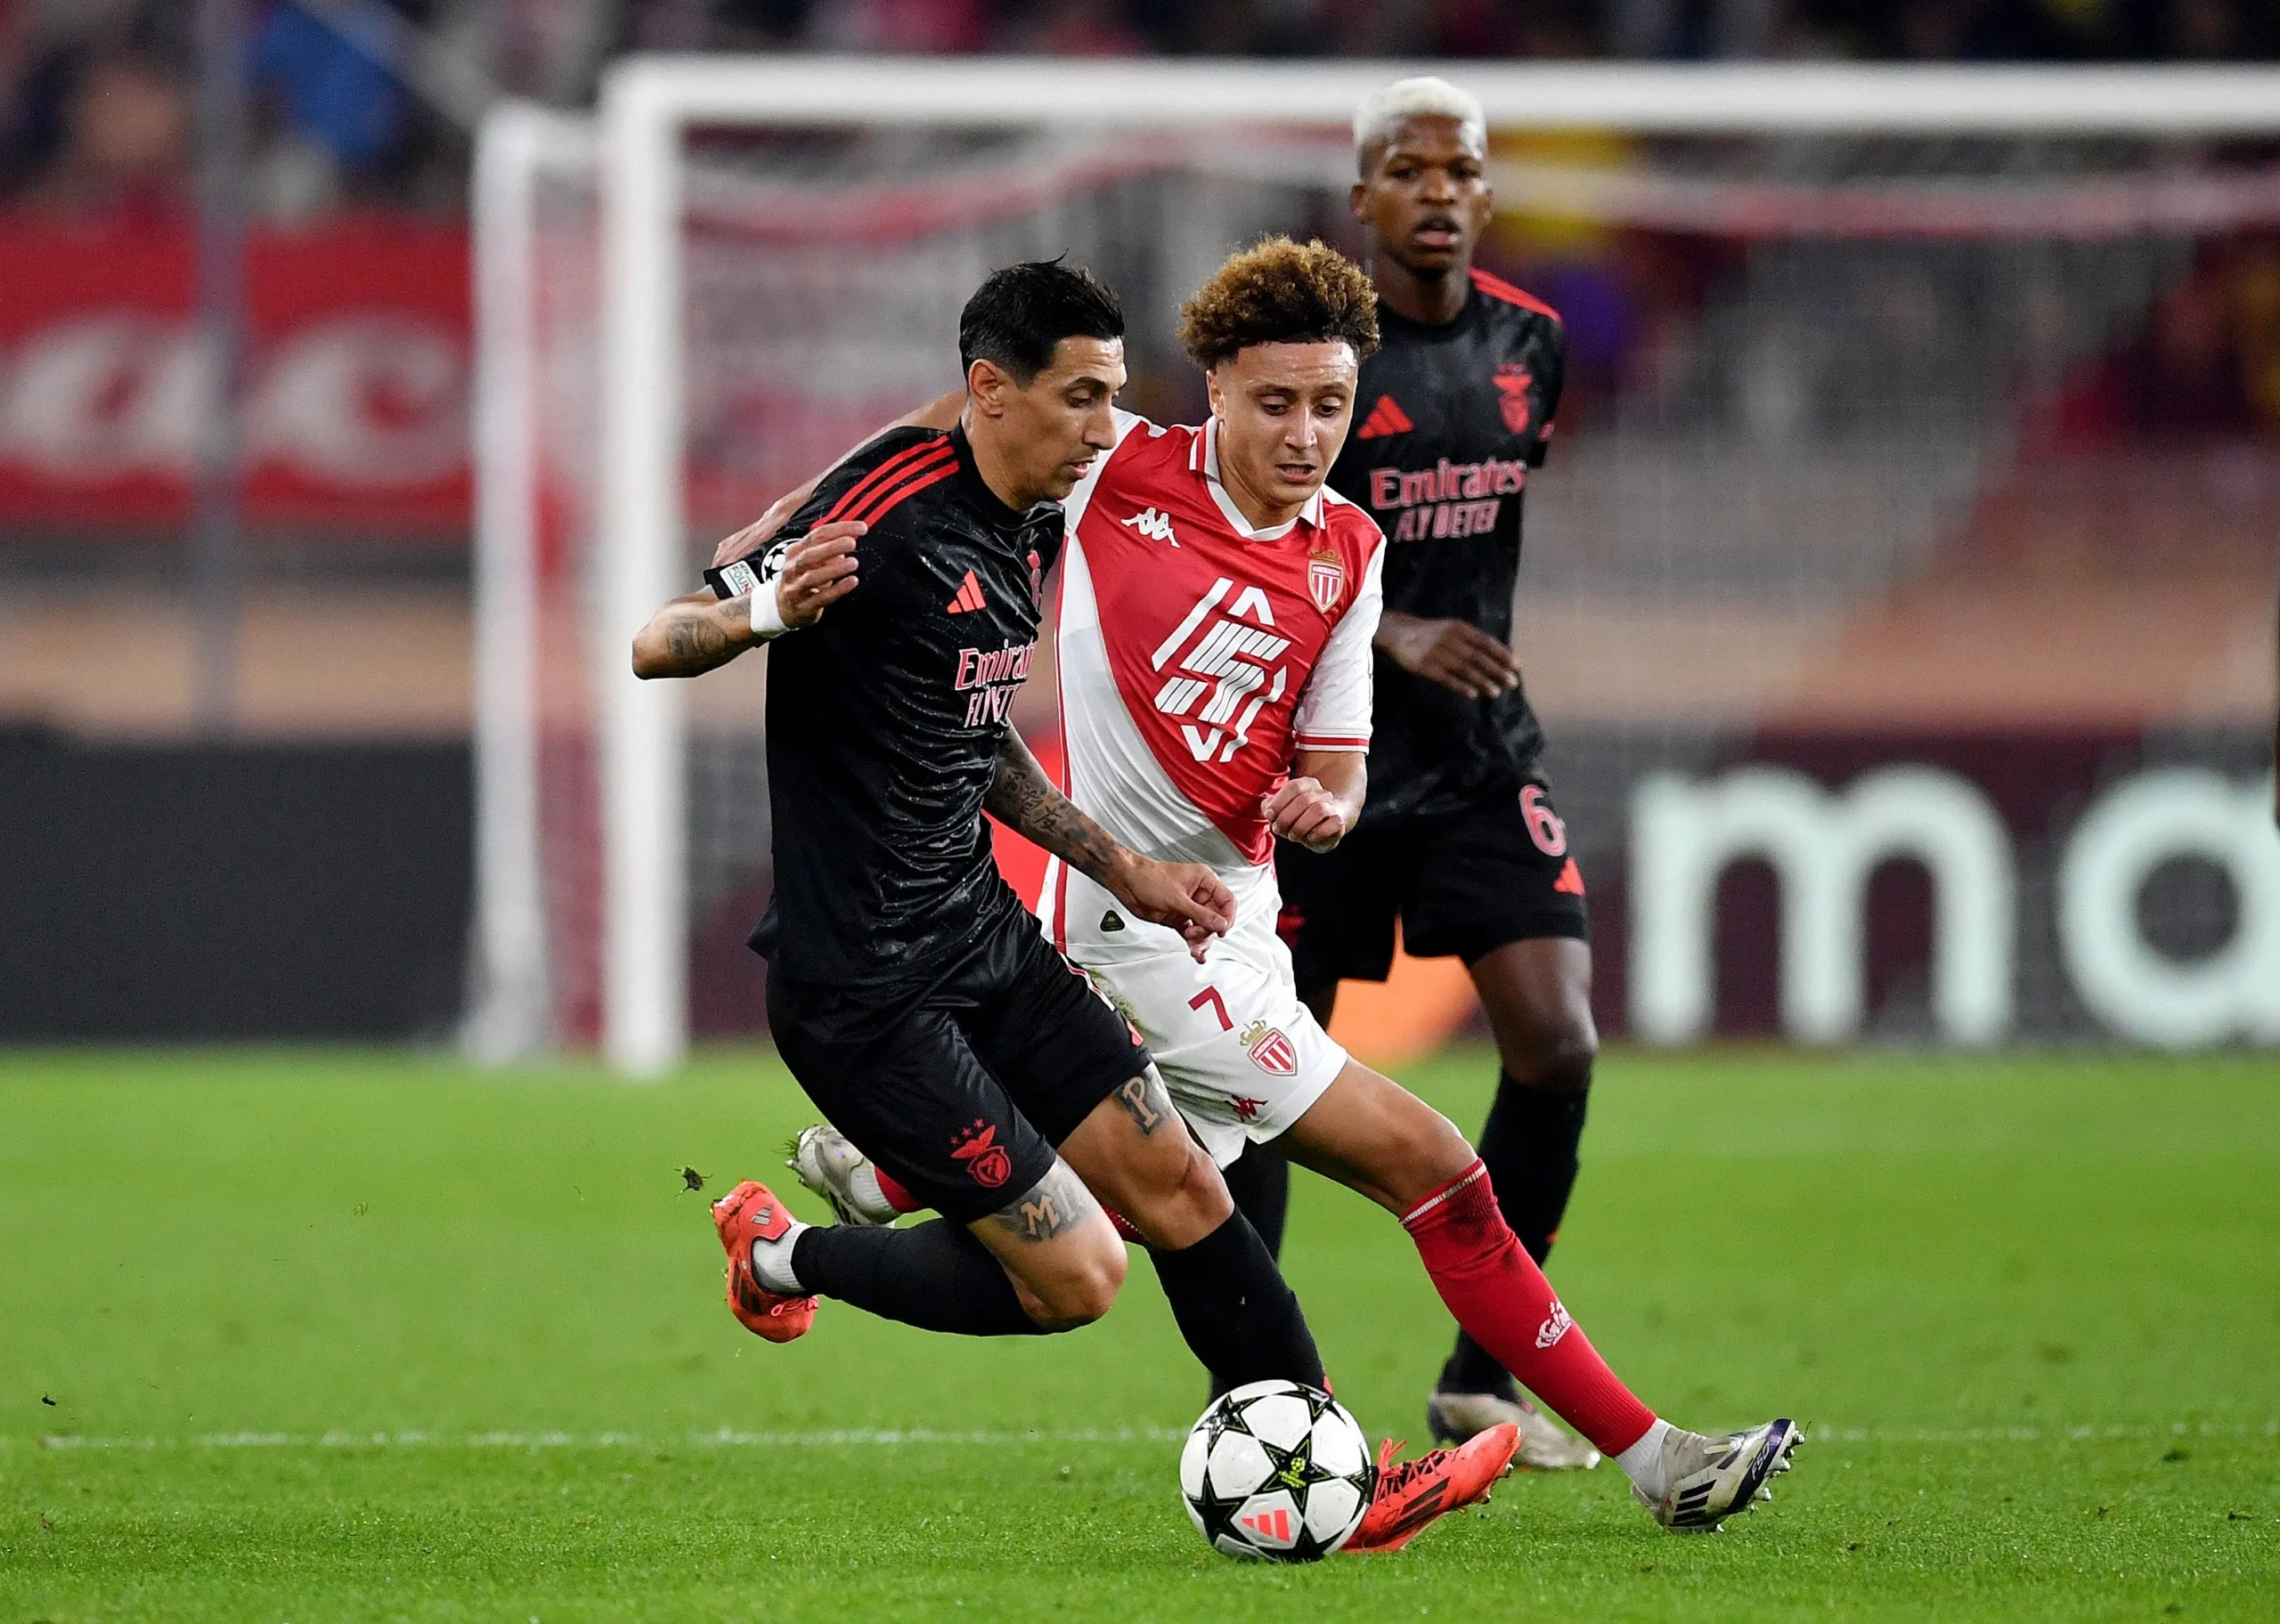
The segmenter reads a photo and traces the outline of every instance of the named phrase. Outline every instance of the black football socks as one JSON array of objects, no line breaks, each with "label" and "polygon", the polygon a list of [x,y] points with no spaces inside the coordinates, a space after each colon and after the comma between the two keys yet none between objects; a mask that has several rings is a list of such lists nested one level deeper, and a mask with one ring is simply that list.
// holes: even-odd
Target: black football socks
[{"label": "black football socks", "polygon": [[[1548,1256],[1578,1174],[1580,1140],[1585,1122],[1588,1092],[1555,1092],[1527,1086],[1500,1071],[1498,1091],[1478,1147],[1495,1191],[1500,1210],[1529,1256],[1541,1267]],[[1442,1392],[1512,1394],[1517,1391],[1505,1369],[1462,1331],[1438,1383]]]},{"label": "black football socks", "polygon": [[1230,1195],[1255,1230],[1272,1257],[1279,1258],[1286,1222],[1290,1187],[1290,1167],[1285,1158],[1254,1145],[1221,1172]]},{"label": "black football socks", "polygon": [[[1287,1160],[1253,1145],[1221,1173],[1237,1209],[1248,1219],[1270,1256],[1279,1260],[1287,1215],[1291,1173]],[[1210,1375],[1210,1394],[1215,1399],[1240,1384],[1214,1368]]]},{"label": "black football socks", "polygon": [[1324,1388],[1323,1367],[1296,1297],[1280,1274],[1271,1253],[1242,1212],[1237,1211],[1204,1239],[1177,1251],[1149,1249],[1149,1255],[1186,1344],[1222,1390],[1259,1380],[1280,1377]]},{"label": "black football socks", "polygon": [[[964,1227],[940,1218],[903,1229],[824,1226],[803,1228],[794,1241],[789,1263],[802,1291],[835,1298],[886,1319],[934,1331],[983,1336],[1042,1334],[1022,1308],[1014,1287],[996,1258]],[[1323,1387],[1323,1368],[1300,1307],[1258,1235],[1238,1212],[1201,1241],[1177,1251],[1148,1250],[1175,1317],[1192,1351],[1209,1370],[1232,1385],[1282,1377]]]},{"label": "black football socks", "polygon": [[936,1218],[905,1229],[817,1225],[802,1230],[792,1254],[792,1271],[804,1290],[843,1301],[884,1318],[929,1330],[978,1336],[1040,1335],[1044,1330],[1023,1311],[1014,1285],[998,1261],[967,1229],[947,1219]]}]

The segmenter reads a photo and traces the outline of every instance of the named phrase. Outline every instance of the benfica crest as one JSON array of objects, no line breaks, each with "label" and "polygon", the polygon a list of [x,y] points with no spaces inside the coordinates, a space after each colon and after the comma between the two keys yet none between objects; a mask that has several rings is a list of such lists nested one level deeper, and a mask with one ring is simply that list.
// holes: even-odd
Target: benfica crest
[{"label": "benfica crest", "polygon": [[1534,383],[1533,375],[1519,363],[1506,363],[1499,367],[1494,378],[1494,383],[1500,394],[1500,411],[1507,430],[1515,434],[1524,434],[1528,430],[1533,410],[1528,393]]},{"label": "benfica crest", "polygon": [[1295,1075],[1297,1065],[1296,1047],[1281,1029],[1267,1027],[1265,1022],[1254,1020],[1239,1036],[1253,1063],[1270,1075],[1286,1077]]},{"label": "benfica crest", "polygon": [[1339,602],[1345,589],[1345,570],[1336,555],[1326,550],[1309,555],[1308,581],[1310,593],[1319,610],[1327,614]]}]

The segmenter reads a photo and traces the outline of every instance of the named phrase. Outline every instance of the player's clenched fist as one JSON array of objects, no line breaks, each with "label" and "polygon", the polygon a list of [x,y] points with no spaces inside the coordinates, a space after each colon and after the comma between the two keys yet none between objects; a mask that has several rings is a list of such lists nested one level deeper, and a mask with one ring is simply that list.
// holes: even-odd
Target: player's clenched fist
[{"label": "player's clenched fist", "polygon": [[1353,812],[1345,799],[1329,791],[1315,777],[1295,777],[1288,780],[1262,802],[1263,810],[1275,835],[1320,853],[1335,848],[1351,825]]}]

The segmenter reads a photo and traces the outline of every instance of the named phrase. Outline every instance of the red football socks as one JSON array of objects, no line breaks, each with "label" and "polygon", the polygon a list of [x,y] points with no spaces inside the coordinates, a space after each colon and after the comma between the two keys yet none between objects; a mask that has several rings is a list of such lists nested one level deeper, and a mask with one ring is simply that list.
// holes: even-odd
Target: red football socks
[{"label": "red football socks", "polygon": [[1606,1455],[1613,1457],[1641,1438],[1657,1419],[1599,1356],[1502,1217],[1486,1166],[1477,1159],[1466,1173],[1433,1193],[1402,1218],[1438,1292],[1461,1327],[1520,1383]]}]

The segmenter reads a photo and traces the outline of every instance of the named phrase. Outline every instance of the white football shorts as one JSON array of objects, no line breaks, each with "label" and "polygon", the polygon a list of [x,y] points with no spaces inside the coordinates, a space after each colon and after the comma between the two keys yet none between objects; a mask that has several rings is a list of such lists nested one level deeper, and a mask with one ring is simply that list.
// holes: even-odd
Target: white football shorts
[{"label": "white football shorts", "polygon": [[1298,999],[1290,954],[1275,931],[1281,900],[1271,867],[1224,876],[1236,893],[1236,922],[1228,936],[1209,945],[1204,963],[1196,963],[1178,932],[1128,917],[1106,890],[1055,861],[1046,872],[1044,928],[1052,936],[1057,917],[1066,934],[1065,951],[1139,1031],[1191,1133],[1221,1167],[1236,1160],[1248,1142],[1271,1141],[1290,1128],[1329,1087],[1349,1058]]}]

